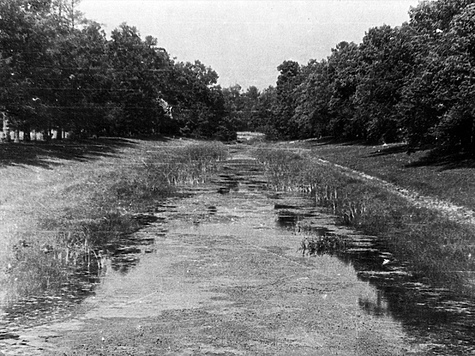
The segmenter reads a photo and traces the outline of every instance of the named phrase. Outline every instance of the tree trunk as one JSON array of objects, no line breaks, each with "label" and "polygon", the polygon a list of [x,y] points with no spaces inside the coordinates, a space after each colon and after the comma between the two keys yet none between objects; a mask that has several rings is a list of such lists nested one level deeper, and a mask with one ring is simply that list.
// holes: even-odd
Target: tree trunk
[{"label": "tree trunk", "polygon": [[471,136],[470,149],[470,153],[472,157],[475,157],[475,119],[473,116],[471,119]]},{"label": "tree trunk", "polygon": [[2,118],[3,126],[1,138],[1,141],[6,142],[10,142],[9,122],[8,118],[6,114],[2,112],[1,114]]},{"label": "tree trunk", "polygon": [[23,141],[26,142],[31,142],[31,129],[29,125],[27,124],[26,124],[23,129]]},{"label": "tree trunk", "polygon": [[14,132],[14,143],[19,143],[20,141],[20,133],[19,129],[15,129]]},{"label": "tree trunk", "polygon": [[47,129],[43,131],[43,140],[47,142],[50,142],[51,138],[51,130],[49,129]]}]

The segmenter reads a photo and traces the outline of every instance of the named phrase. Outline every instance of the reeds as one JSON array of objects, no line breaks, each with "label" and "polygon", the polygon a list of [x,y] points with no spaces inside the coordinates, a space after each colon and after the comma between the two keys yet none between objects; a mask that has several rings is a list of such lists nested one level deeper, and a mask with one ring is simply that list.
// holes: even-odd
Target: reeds
[{"label": "reeds", "polygon": [[218,169],[217,161],[226,158],[227,150],[225,146],[219,143],[206,142],[202,143],[185,144],[172,148],[159,146],[141,150],[136,150],[118,162],[85,172],[73,172],[67,183],[59,187],[55,185],[54,194],[49,193],[41,204],[33,207],[34,220],[30,229],[16,232],[11,237],[12,254],[5,263],[6,279],[3,284],[8,286],[10,300],[46,289],[60,288],[70,280],[73,270],[82,270],[84,274],[100,273],[107,250],[106,246],[112,245],[125,235],[137,230],[140,226],[133,214],[151,211],[162,200],[175,194],[179,185],[197,184],[205,182]]},{"label": "reeds", "polygon": [[155,172],[163,177],[169,185],[173,186],[182,185],[193,185],[205,183],[217,169],[219,161],[226,159],[228,153],[226,148],[222,143],[214,142],[203,142],[205,143],[192,144],[182,147],[157,152],[147,159],[145,163],[148,167],[152,167]]},{"label": "reeds", "polygon": [[347,241],[344,237],[336,235],[330,234],[324,234],[326,235],[315,237],[306,237],[302,240],[300,250],[303,255],[308,255],[312,256],[326,254],[333,255],[346,250],[349,246]]},{"label": "reeds", "polygon": [[[355,228],[363,233],[383,237],[392,253],[401,261],[406,261],[414,273],[429,279],[432,283],[464,292],[471,293],[475,290],[475,280],[473,276],[475,269],[475,227],[450,221],[435,211],[415,206],[403,198],[373,183],[349,177],[331,166],[319,164],[313,157],[283,150],[256,150],[256,155],[265,168],[272,188],[277,190],[298,191],[314,201],[317,206],[325,207],[336,216],[338,222]],[[301,247],[304,252],[317,255],[328,242],[323,237],[307,239]]]},{"label": "reeds", "polygon": [[299,154],[283,150],[272,150],[260,148],[255,151],[255,156],[264,167],[268,178],[268,184],[269,188],[282,191],[301,190],[303,185],[299,181],[300,175],[304,170],[303,166],[305,162]]}]

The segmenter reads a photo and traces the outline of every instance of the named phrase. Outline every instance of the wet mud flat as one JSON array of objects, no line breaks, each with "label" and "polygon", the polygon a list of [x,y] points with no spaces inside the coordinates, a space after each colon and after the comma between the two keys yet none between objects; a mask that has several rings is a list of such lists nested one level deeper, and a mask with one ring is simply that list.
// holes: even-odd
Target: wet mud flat
[{"label": "wet mud flat", "polygon": [[[62,294],[37,297],[22,301],[3,311],[0,338],[0,350],[7,355],[465,355],[475,351],[474,301],[457,297],[446,290],[430,288],[427,283],[412,275],[402,261],[395,261],[382,241],[335,225],[334,218],[302,197],[268,190],[262,168],[246,151],[246,146],[236,146],[211,185],[184,190],[185,197],[168,201],[143,218],[146,226],[119,246],[109,246],[110,254],[100,262],[101,267],[77,288],[68,287]],[[312,241],[316,243],[314,250],[301,249]]]}]

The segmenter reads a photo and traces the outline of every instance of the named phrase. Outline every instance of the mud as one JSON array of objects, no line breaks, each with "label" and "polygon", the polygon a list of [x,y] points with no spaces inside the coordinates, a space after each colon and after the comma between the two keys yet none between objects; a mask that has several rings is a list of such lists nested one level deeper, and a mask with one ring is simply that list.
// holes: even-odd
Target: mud
[{"label": "mud", "polygon": [[[99,273],[80,289],[66,291],[71,300],[62,295],[48,296],[49,304],[21,301],[3,312],[0,336],[0,350],[6,355],[452,355],[469,354],[475,351],[474,322],[475,302],[452,295],[448,290],[431,288],[408,270],[403,261],[394,260],[382,241],[370,236],[363,236],[334,224],[334,218],[301,197],[266,190],[266,182],[259,166],[246,152],[246,146],[235,146],[230,160],[223,162],[221,173],[209,186],[186,190],[186,198],[170,200],[151,214],[140,216],[147,225],[119,246],[108,246],[110,253],[101,263]],[[312,252],[301,248],[302,241],[343,241]]]}]

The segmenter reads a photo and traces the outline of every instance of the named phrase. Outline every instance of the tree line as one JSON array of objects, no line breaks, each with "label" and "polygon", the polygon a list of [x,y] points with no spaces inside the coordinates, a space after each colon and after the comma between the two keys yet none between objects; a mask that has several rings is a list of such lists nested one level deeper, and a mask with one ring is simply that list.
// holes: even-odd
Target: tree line
[{"label": "tree line", "polygon": [[393,27],[385,25],[369,29],[360,44],[349,42],[338,43],[325,60],[311,60],[305,66],[289,59],[280,65],[276,85],[256,94],[254,87],[236,96],[236,87],[228,89],[228,95],[239,109],[241,115],[246,112],[245,118],[236,118],[241,124],[246,123],[249,129],[259,128],[277,138],[298,139],[325,136],[331,136],[374,143],[385,143],[406,141],[412,147],[428,144],[458,149],[475,154],[475,0],[439,0],[435,1],[423,1],[409,11],[410,20],[400,26]]},{"label": "tree line", "polygon": [[410,20],[397,27],[384,25],[369,29],[360,44],[344,41],[337,44],[325,60],[310,60],[305,66],[289,59],[278,66],[277,83],[261,91],[252,86],[245,90],[237,84],[228,88],[217,85],[218,73],[199,61],[184,63],[170,57],[166,50],[158,46],[158,39],[148,36],[143,40],[135,27],[124,24],[113,30],[109,39],[99,24],[84,18],[77,10],[78,0],[0,0],[0,111],[6,112],[11,128],[25,132],[25,139],[32,130],[43,131],[48,138],[52,130],[82,135],[118,135],[122,136],[160,134],[233,139],[237,130],[251,130],[264,132],[270,137],[282,139],[301,139],[326,136],[377,143],[406,141],[411,148],[429,143],[475,153],[475,0],[445,0],[423,1],[409,11]]},{"label": "tree line", "polygon": [[170,57],[166,50],[158,46],[157,39],[150,36],[142,39],[137,29],[124,23],[112,31],[109,39],[98,23],[85,19],[77,9],[79,0],[0,0],[0,108],[11,129],[24,132],[27,141],[31,131],[41,131],[47,139],[53,130],[61,137],[63,132],[84,136],[99,135],[118,135],[122,136],[160,134],[186,135],[200,137],[227,136],[231,131],[228,124],[224,99],[221,89],[217,84],[218,75],[213,69],[198,61],[184,63]]}]

